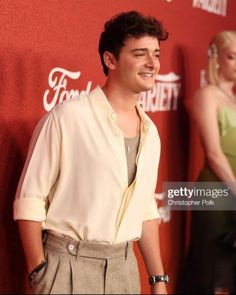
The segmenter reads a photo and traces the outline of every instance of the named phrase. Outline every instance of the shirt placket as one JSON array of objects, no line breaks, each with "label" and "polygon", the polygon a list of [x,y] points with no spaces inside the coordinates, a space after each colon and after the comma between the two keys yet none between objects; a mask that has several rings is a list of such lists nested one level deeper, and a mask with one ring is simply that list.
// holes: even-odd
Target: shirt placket
[{"label": "shirt placket", "polygon": [[[141,169],[142,171],[143,162],[141,158],[140,157],[141,152],[142,154],[142,150],[145,140],[148,131],[148,127],[144,120],[141,125],[141,133],[140,142],[137,155],[136,158],[137,170],[135,176],[135,178],[129,187],[127,184],[127,188],[124,193],[122,198],[121,205],[118,215],[117,220],[117,234],[118,236],[119,229],[120,227],[126,211],[131,200],[132,196],[132,194],[134,191],[137,178],[137,173],[140,173]],[[127,166],[127,161],[126,164]]]},{"label": "shirt placket", "polygon": [[128,185],[128,181],[127,162],[125,150],[124,139],[123,131],[122,133],[121,129],[118,127],[117,122],[117,114],[114,112],[112,112],[109,116],[109,118],[112,124],[112,128],[115,135],[117,139],[118,143],[115,147],[117,151],[119,160],[121,166],[123,178],[122,176],[122,183],[126,188]]}]

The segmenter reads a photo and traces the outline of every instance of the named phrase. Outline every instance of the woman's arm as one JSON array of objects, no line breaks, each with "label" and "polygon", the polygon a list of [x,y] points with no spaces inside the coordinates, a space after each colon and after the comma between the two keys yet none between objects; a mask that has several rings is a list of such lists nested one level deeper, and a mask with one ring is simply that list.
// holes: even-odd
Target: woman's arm
[{"label": "woman's arm", "polygon": [[211,168],[219,179],[224,182],[234,182],[236,179],[231,168],[229,163],[221,148],[220,141],[219,127],[217,122],[218,102],[216,96],[211,88],[206,88],[198,91],[195,96],[193,101],[192,114],[193,118],[196,123],[199,130],[205,151],[207,159]]}]

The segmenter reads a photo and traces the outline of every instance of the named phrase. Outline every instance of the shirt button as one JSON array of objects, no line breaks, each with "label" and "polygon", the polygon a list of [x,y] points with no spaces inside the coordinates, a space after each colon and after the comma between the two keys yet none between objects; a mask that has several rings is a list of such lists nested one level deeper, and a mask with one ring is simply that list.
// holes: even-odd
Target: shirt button
[{"label": "shirt button", "polygon": [[69,246],[69,250],[72,250],[76,247],[72,244],[69,244],[68,248]]},{"label": "shirt button", "polygon": [[113,112],[111,115],[112,119],[115,120],[116,120],[117,116],[116,113]]}]

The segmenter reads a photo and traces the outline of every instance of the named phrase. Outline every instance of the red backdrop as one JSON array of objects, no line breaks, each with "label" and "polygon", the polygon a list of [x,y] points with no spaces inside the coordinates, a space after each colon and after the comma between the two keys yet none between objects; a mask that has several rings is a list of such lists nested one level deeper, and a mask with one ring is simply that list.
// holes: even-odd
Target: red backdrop
[{"label": "red backdrop", "polygon": [[[0,169],[0,242],[0,293],[20,293],[22,289],[24,261],[16,225],[12,220],[12,205],[16,188],[25,159],[30,138],[36,124],[43,114],[61,100],[68,99],[76,92],[88,91],[98,84],[102,85],[105,79],[102,70],[97,49],[99,36],[103,28],[104,21],[120,11],[135,10],[152,15],[163,21],[170,34],[169,40],[161,44],[161,70],[154,90],[141,96],[143,106],[158,127],[162,144],[162,149],[157,191],[160,200],[163,181],[182,181],[195,179],[202,162],[202,153],[197,135],[191,126],[186,108],[194,92],[200,85],[201,71],[206,67],[206,58],[207,46],[212,36],[221,30],[228,29],[236,29],[236,2],[232,0],[201,1],[197,0],[168,1],[162,0],[85,0],[35,1],[29,0],[13,1],[1,0],[0,32],[0,146],[1,150]],[[188,238],[188,217],[185,212],[169,212],[159,199],[158,203],[162,216],[161,227],[161,249],[165,268],[172,278],[169,288],[170,293],[176,292],[185,255]],[[147,276],[139,250],[135,247],[140,267],[143,293],[148,293]]]}]

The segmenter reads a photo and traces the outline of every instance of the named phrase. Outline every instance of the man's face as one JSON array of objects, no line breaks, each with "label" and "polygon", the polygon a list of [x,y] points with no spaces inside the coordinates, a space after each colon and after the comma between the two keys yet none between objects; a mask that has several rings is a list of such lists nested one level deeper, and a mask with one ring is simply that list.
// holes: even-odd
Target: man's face
[{"label": "man's face", "polygon": [[149,36],[142,36],[144,37],[137,38],[131,37],[126,40],[124,45],[121,49],[118,60],[115,60],[115,68],[113,73],[118,80],[119,85],[126,91],[134,93],[139,93],[143,91],[147,91],[153,88],[155,83],[155,79],[158,72],[160,68],[160,64],[159,59],[160,51],[159,42],[157,38]]}]

